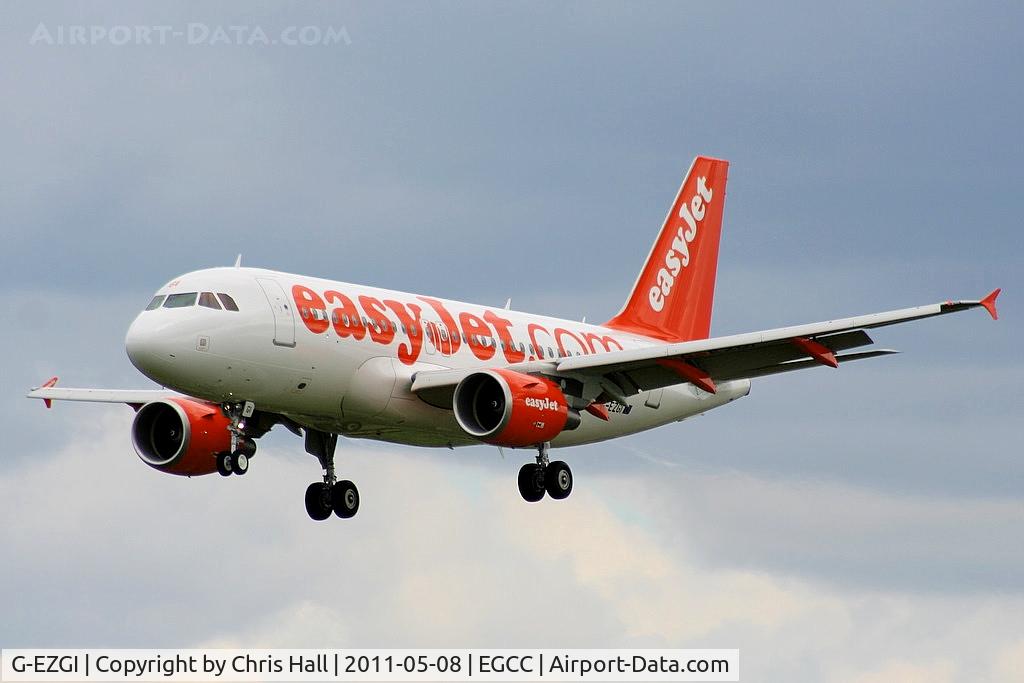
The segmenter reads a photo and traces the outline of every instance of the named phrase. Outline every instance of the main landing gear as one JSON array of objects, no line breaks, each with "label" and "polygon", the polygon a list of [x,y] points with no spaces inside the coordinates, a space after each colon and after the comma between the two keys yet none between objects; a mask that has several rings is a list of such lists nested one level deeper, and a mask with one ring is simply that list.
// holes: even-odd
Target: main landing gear
[{"label": "main landing gear", "polygon": [[549,443],[545,442],[539,446],[536,458],[536,463],[527,463],[519,470],[518,481],[519,491],[524,500],[528,502],[539,502],[546,493],[553,499],[560,500],[568,497],[572,490],[573,484],[573,476],[570,468],[564,461],[558,461],[550,462],[548,455]]},{"label": "main landing gear", "polygon": [[310,484],[305,493],[305,504],[308,515],[313,519],[319,521],[326,520],[333,512],[340,518],[352,518],[359,509],[359,493],[354,483],[348,480],[338,481],[335,473],[334,458],[337,442],[337,434],[322,432],[307,428],[305,438],[305,447],[308,453],[317,457],[324,472],[323,481]]}]

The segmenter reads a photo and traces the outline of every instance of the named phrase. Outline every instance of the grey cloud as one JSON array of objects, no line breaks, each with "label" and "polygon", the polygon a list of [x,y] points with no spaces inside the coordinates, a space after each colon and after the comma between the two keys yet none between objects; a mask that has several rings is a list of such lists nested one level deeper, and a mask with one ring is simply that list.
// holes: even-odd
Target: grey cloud
[{"label": "grey cloud", "polygon": [[[342,467],[363,489],[364,510],[351,522],[309,523],[301,507],[301,491],[317,469],[311,458],[266,447],[245,479],[180,479],[156,474],[128,455],[126,413],[110,412],[97,420],[73,422],[76,441],[14,473],[0,474],[3,518],[19,520],[0,529],[9,560],[0,569],[6,615],[0,634],[6,647],[39,644],[90,646],[451,646],[502,646],[543,642],[563,646],[739,646],[744,654],[744,671],[759,678],[840,681],[873,671],[943,668],[954,679],[998,680],[997,669],[1019,659],[1020,593],[906,591],[868,570],[854,584],[834,585],[843,564],[914,565],[922,576],[948,563],[933,534],[962,542],[966,526],[983,531],[1019,521],[1019,510],[1008,504],[968,501],[938,503],[841,487],[810,487],[749,477],[637,472],[631,476],[595,475],[564,504],[530,506],[519,500],[512,483],[516,463],[464,458],[460,466],[439,467],[435,457],[384,447],[347,446]],[[1020,556],[1011,551],[985,557],[1019,576]],[[43,506],[56,481],[78,482],[61,488],[60,505]],[[804,568],[817,564],[817,572],[794,572],[778,556]],[[958,548],[964,554],[979,549],[980,540]],[[117,527],[116,539],[95,529]]]},{"label": "grey cloud", "polygon": [[[23,10],[7,29],[6,57],[27,65],[4,76],[12,92],[0,114],[11,131],[4,199],[15,236],[7,278],[24,277],[45,243],[69,280],[91,288],[147,278],[155,266],[181,270],[226,261],[237,250],[249,251],[256,262],[362,281],[387,281],[445,292],[453,269],[486,294],[499,288],[488,284],[488,248],[546,278],[558,275],[565,258],[548,258],[541,244],[560,249],[586,235],[592,264],[579,263],[586,280],[610,277],[627,286],[679,177],[694,152],[711,152],[734,159],[730,223],[752,228],[741,260],[785,257],[789,263],[843,262],[878,243],[937,258],[961,228],[952,197],[993,197],[971,203],[972,250],[988,262],[1006,263],[1000,227],[1012,213],[1012,196],[991,193],[1014,169],[1006,125],[1022,102],[989,75],[987,65],[1011,59],[991,25],[1012,25],[994,9],[968,17],[939,6],[927,18],[906,11],[879,25],[866,10],[836,18],[793,8],[772,11],[778,31],[764,32],[751,8],[706,10],[667,6],[627,12],[608,6],[550,8],[533,14],[504,11],[500,34],[487,12],[448,9],[408,16],[332,8],[324,13],[300,12],[292,20],[351,23],[354,44],[329,52],[167,48],[75,52],[27,46],[25,35],[39,17]],[[158,13],[160,21],[221,20],[231,11],[183,9]],[[109,255],[122,263],[117,276],[88,265]],[[980,52],[952,49],[982,32],[988,48]],[[257,9],[252,17],[273,24],[280,16]],[[634,255],[626,268],[608,268],[624,254]],[[811,63],[793,43],[817,52]],[[51,21],[78,17],[50,10]],[[854,238],[861,249],[835,249]],[[951,75],[963,75],[955,88],[946,87]],[[149,16],[134,10],[123,21]]]}]

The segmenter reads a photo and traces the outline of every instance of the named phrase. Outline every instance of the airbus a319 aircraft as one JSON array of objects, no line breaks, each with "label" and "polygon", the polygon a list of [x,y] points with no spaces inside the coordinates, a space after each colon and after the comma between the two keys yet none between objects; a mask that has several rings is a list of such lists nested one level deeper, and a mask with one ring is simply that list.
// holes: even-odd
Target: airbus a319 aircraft
[{"label": "airbus a319 aircraft", "polygon": [[856,350],[874,343],[865,330],[983,306],[995,320],[998,289],[979,300],[955,301],[731,336],[709,337],[728,167],[728,161],[698,156],[688,171],[641,272],[621,311],[602,326],[286,273],[240,266],[200,270],[179,276],[160,288],[126,333],[125,348],[135,368],[167,390],[58,389],[55,377],[28,395],[40,399],[126,403],[136,410],[130,436],[138,456],[150,467],[174,475],[246,474],[260,437],[279,424],[304,438],[305,450],[319,460],[323,479],[308,486],[304,501],[310,518],[352,517],[360,506],[356,484],[338,477],[334,461],[338,435],[445,449],[477,444],[536,450],[535,460],[521,466],[517,487],[526,502],[566,498],[573,489],[573,472],[563,460],[550,461],[549,449],[612,439],[686,419],[748,395],[753,378],[819,366],[837,367],[846,362],[896,353],[887,349]]}]

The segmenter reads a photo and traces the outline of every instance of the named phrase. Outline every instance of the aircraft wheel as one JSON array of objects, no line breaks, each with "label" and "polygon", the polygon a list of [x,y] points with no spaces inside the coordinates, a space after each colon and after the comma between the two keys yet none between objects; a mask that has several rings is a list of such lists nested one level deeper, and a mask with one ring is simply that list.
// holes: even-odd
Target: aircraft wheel
[{"label": "aircraft wheel", "polygon": [[331,504],[331,489],[325,482],[315,482],[307,488],[305,495],[305,504],[308,515],[314,520],[319,521],[326,520],[330,515],[332,511]]},{"label": "aircraft wheel", "polygon": [[354,483],[348,480],[344,480],[336,483],[331,490],[331,501],[335,514],[340,518],[351,518],[357,513],[360,501],[358,490]]},{"label": "aircraft wheel", "polygon": [[540,465],[533,463],[527,463],[520,469],[518,477],[518,484],[520,493],[524,500],[528,502],[538,502],[545,496],[545,473],[543,469]]},{"label": "aircraft wheel", "polygon": [[231,454],[230,458],[231,472],[238,475],[242,475],[246,474],[249,468],[249,458],[247,454],[241,451],[237,451]]},{"label": "aircraft wheel", "polygon": [[554,461],[549,464],[544,474],[544,480],[547,493],[554,499],[560,500],[568,497],[572,490],[573,486],[573,476],[570,468],[564,461]]},{"label": "aircraft wheel", "polygon": [[250,458],[256,453],[257,448],[256,443],[254,440],[247,438],[240,438],[236,446],[236,452],[240,452],[243,453]]},{"label": "aircraft wheel", "polygon": [[224,452],[216,455],[216,461],[217,471],[223,476],[230,476],[232,472],[231,452]]}]

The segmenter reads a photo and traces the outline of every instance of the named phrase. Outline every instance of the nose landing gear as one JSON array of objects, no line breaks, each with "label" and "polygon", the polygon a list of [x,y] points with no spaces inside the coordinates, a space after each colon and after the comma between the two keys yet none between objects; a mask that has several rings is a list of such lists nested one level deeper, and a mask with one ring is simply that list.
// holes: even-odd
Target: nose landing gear
[{"label": "nose landing gear", "polygon": [[528,502],[539,502],[546,494],[559,501],[569,496],[573,487],[573,476],[570,468],[564,461],[558,461],[550,462],[548,455],[549,443],[545,442],[539,446],[535,463],[527,463],[520,469],[518,477],[518,485],[521,496]]},{"label": "nose landing gear", "polygon": [[[231,434],[231,450],[223,452],[217,455],[217,471],[223,476],[228,476],[232,474],[243,475],[247,473],[249,468],[249,461],[256,452],[256,443],[250,434],[251,430],[246,424],[246,420],[253,417],[254,405],[251,401],[243,403],[227,403],[222,405],[222,412],[232,420],[228,428]],[[263,434],[264,430],[253,435],[257,437]]]}]

